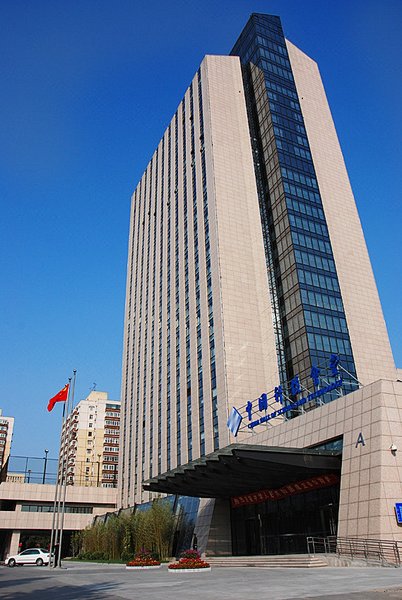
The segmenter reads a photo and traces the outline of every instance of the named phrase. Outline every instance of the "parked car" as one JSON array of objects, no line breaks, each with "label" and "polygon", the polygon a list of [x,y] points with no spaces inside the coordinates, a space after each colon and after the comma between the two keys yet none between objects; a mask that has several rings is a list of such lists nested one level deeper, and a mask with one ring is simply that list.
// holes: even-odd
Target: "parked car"
[{"label": "parked car", "polygon": [[27,549],[18,554],[14,555],[8,556],[5,561],[5,565],[8,565],[9,567],[13,567],[17,565],[30,564],[36,564],[37,566],[41,566],[49,563],[49,551],[45,549],[41,548],[30,548],[32,549]]}]

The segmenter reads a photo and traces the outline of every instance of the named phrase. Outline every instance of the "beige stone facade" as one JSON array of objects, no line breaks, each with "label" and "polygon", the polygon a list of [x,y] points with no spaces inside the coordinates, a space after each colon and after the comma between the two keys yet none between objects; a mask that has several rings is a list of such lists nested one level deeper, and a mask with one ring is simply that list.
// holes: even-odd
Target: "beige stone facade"
[{"label": "beige stone facade", "polygon": [[[402,465],[402,453],[392,453],[390,447],[394,444],[402,450],[402,381],[379,380],[339,399],[267,431],[253,436],[253,442],[271,446],[310,447],[343,436],[340,506],[338,528],[338,535],[344,537],[365,537],[402,540],[402,529],[397,525],[394,510],[395,503],[402,501],[401,469]],[[358,441],[361,433],[364,444]]]},{"label": "beige stone facade", "polygon": [[[402,527],[397,523],[394,504],[402,502],[402,432],[401,428],[402,414],[402,381],[380,380],[289,421],[283,422],[274,428],[260,426],[263,430],[256,430],[249,443],[273,447],[302,448],[313,447],[338,438],[343,440],[338,526],[337,536],[347,538],[378,539],[402,542]],[[214,510],[214,502],[204,500],[197,525],[198,537],[209,555],[231,554],[231,536],[227,521],[230,510],[228,501],[218,501]],[[209,521],[205,521],[205,514],[209,515]]]},{"label": "beige stone facade", "polygon": [[[123,414],[120,503],[124,507],[150,498],[141,488],[143,480],[230,443],[226,422],[232,406],[241,406],[278,380],[278,373],[264,252],[240,64],[237,57],[207,56],[188,90],[133,196],[129,248],[122,392],[122,410]],[[211,296],[213,304],[213,323],[210,319]],[[214,361],[216,372],[216,384],[212,381]]]}]

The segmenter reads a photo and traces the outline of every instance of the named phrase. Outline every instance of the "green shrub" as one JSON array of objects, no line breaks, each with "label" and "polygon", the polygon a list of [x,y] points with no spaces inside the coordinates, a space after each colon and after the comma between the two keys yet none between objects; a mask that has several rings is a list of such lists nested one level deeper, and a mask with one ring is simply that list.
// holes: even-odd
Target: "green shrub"
[{"label": "green shrub", "polygon": [[147,511],[137,511],[133,514],[113,515],[108,518],[105,523],[99,522],[81,531],[75,542],[77,558],[81,560],[120,560],[127,562],[143,548],[147,548],[155,560],[165,560],[170,554],[171,545],[175,520],[171,507],[167,503],[156,500]]}]

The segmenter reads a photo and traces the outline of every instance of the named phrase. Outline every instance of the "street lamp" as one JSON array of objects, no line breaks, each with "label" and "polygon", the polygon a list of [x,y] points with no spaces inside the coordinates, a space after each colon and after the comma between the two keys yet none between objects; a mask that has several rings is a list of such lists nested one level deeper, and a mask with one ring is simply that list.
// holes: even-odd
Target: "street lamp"
[{"label": "street lamp", "polygon": [[47,459],[49,450],[47,449],[44,450],[45,454],[44,461],[43,475],[42,484],[45,484],[46,473],[47,463]]}]

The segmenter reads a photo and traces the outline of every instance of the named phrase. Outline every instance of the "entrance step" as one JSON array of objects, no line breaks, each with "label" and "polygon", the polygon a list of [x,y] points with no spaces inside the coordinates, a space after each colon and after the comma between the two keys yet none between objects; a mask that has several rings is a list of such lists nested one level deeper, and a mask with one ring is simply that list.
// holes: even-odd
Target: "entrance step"
[{"label": "entrance step", "polygon": [[212,567],[253,567],[276,568],[306,568],[327,567],[328,563],[324,557],[296,554],[290,555],[239,556],[225,556],[221,557],[215,556],[207,556],[206,559]]}]

